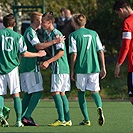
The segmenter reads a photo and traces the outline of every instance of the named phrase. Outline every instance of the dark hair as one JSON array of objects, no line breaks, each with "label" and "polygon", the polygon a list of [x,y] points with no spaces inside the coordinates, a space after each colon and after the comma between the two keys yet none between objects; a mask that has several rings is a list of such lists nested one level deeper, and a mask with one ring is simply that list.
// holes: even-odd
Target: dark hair
[{"label": "dark hair", "polygon": [[116,0],[116,1],[113,7],[113,10],[118,11],[121,9],[119,8],[125,8],[130,7],[130,5],[128,1],[126,0]]},{"label": "dark hair", "polygon": [[52,12],[47,12],[42,15],[42,17],[46,17],[44,18],[49,21],[50,20],[52,20],[53,25],[55,21],[54,15],[53,17],[53,12],[51,11]]},{"label": "dark hair", "polygon": [[14,25],[15,23],[15,19],[13,14],[11,13],[9,14],[5,16],[4,15],[3,21],[3,25],[6,27],[11,27],[9,26],[13,27],[16,25]]}]

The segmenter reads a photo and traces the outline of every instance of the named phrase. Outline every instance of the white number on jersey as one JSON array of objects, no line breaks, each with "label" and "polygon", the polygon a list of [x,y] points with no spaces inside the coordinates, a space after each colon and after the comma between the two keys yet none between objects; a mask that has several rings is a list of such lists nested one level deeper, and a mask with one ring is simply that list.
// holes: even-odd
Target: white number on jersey
[{"label": "white number on jersey", "polygon": [[[5,37],[3,34],[2,37],[2,50],[11,51],[13,50],[13,41],[14,41],[13,37]],[[10,43],[8,43],[9,41]],[[10,44],[10,46],[8,45]]]},{"label": "white number on jersey", "polygon": [[83,35],[84,37],[88,37],[89,38],[88,41],[87,49],[89,49],[91,44],[92,38],[92,36],[88,34],[87,35]]}]

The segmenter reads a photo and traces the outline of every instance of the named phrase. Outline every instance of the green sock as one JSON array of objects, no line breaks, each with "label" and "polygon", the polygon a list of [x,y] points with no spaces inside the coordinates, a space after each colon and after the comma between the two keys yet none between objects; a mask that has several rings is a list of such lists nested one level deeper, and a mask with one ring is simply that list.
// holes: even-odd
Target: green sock
[{"label": "green sock", "polygon": [[92,95],[92,96],[94,100],[97,107],[102,107],[102,101],[100,96],[98,92],[97,92],[93,94]]},{"label": "green sock", "polygon": [[3,112],[4,118],[7,114],[7,112],[11,109],[5,106],[3,108]]},{"label": "green sock", "polygon": [[29,104],[29,102],[31,98],[32,94],[25,93],[22,99],[22,114],[23,116]]},{"label": "green sock", "polygon": [[87,121],[89,120],[88,112],[86,100],[85,96],[85,92],[83,92],[79,91],[78,94],[78,99],[80,108],[83,115],[84,116],[84,120]]},{"label": "green sock", "polygon": [[63,102],[64,112],[65,121],[69,121],[70,119],[69,106],[68,100],[66,95],[62,95],[64,96],[61,96]]},{"label": "green sock", "polygon": [[37,92],[33,93],[31,98],[27,109],[25,113],[25,117],[28,118],[30,118],[32,113],[37,105],[42,95],[42,91]]},{"label": "green sock", "polygon": [[58,114],[58,120],[63,121],[64,121],[64,115],[63,104],[62,99],[60,94],[57,94],[53,96],[53,97],[55,104]]},{"label": "green sock", "polygon": [[22,106],[20,97],[15,97],[13,98],[14,100],[14,108],[16,113],[17,121],[21,121],[22,110]]},{"label": "green sock", "polygon": [[0,96],[0,115],[3,115],[3,111],[4,103],[4,97],[2,96]]}]

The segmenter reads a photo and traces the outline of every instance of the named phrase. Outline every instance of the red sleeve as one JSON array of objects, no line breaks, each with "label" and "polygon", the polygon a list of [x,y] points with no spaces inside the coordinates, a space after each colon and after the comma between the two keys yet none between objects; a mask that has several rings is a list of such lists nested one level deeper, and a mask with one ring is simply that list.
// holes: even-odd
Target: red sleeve
[{"label": "red sleeve", "polygon": [[122,64],[124,61],[128,53],[130,47],[131,37],[131,31],[129,30],[129,26],[127,22],[126,24],[126,20],[123,24],[123,28],[122,32],[123,30],[122,37],[122,46],[120,50],[118,61],[119,64]]},{"label": "red sleeve", "polygon": [[132,40],[127,39],[123,39],[122,42],[122,46],[119,54],[118,63],[121,64],[123,63],[128,53],[129,49],[130,41]]}]

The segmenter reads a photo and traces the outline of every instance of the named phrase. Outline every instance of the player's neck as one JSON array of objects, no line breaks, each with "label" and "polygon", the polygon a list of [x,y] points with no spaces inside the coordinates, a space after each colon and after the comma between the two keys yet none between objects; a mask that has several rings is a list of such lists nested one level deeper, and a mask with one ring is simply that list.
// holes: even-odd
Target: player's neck
[{"label": "player's neck", "polygon": [[37,26],[33,24],[29,25],[36,31],[38,28],[39,27],[35,27]]},{"label": "player's neck", "polygon": [[49,33],[54,29],[54,26],[52,24],[47,30],[48,34]]},{"label": "player's neck", "polygon": [[13,27],[5,27],[10,29],[13,30]]}]

